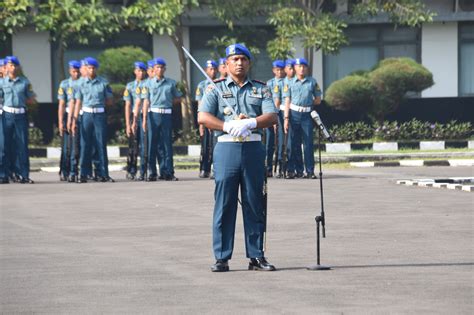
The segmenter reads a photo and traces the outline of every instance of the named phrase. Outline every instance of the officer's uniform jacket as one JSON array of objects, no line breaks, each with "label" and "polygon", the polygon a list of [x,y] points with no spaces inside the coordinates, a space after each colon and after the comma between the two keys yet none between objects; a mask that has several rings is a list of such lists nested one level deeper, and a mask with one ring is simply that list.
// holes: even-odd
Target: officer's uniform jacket
[{"label": "officer's uniform jacket", "polygon": [[173,99],[177,98],[182,96],[182,93],[177,89],[175,80],[165,77],[159,80],[155,77],[149,79],[146,86],[142,89],[142,99],[148,99],[150,103],[150,108],[168,109],[172,109],[173,105]]},{"label": "officer's uniform jacket", "polygon": [[322,95],[321,90],[316,80],[312,77],[306,76],[303,80],[299,80],[295,77],[294,81],[283,91],[283,97],[289,97],[292,104],[303,107],[308,107],[313,105],[313,99]]},{"label": "officer's uniform jacket", "polygon": [[99,76],[98,76],[93,79],[88,78],[84,78],[78,87],[75,93],[75,99],[78,99],[82,101],[82,106],[96,108],[105,107],[105,103],[106,99],[112,98],[112,90],[107,80]]},{"label": "officer's uniform jacket", "polygon": [[13,80],[6,76],[3,81],[3,92],[4,106],[12,107],[17,108],[26,108],[26,100],[31,98],[35,96],[30,83],[28,79],[24,77],[17,77]]},{"label": "officer's uniform jacket", "polygon": [[[214,81],[222,94],[222,98],[212,84],[207,87],[205,94],[199,107],[199,112],[208,112],[223,121],[229,121],[235,118],[228,106],[232,107],[238,116],[241,112],[249,118],[254,118],[266,113],[277,113],[278,111],[274,104],[272,97],[272,93],[265,83],[260,81],[247,79],[241,88],[229,77]],[[217,136],[222,135],[223,131],[216,131]],[[261,129],[257,132],[261,133]]]}]

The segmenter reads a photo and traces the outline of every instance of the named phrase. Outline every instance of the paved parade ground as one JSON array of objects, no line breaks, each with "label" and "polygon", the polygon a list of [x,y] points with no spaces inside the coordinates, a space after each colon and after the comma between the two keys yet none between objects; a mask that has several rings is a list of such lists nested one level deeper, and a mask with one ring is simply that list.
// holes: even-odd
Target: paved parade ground
[{"label": "paved parade ground", "polygon": [[9,184],[0,186],[1,227],[0,269],[0,313],[84,314],[89,313],[229,314],[403,313],[472,314],[474,310],[474,193],[453,190],[395,185],[398,179],[474,176],[473,167],[399,167],[362,169],[330,169],[325,173],[326,229],[327,238],[322,240],[322,263],[333,266],[331,271],[308,271],[304,268],[316,262],[314,217],[320,210],[319,180],[269,180],[268,232],[266,257],[279,269],[275,272],[248,271],[243,240],[242,215],[238,216],[234,256],[230,263],[231,273],[210,273],[210,266],[214,261],[211,246],[211,231],[214,181],[197,178],[197,171],[178,171],[179,182],[127,182],[122,172],[111,173],[117,183],[66,184],[58,182],[56,173],[31,173],[34,185]]}]

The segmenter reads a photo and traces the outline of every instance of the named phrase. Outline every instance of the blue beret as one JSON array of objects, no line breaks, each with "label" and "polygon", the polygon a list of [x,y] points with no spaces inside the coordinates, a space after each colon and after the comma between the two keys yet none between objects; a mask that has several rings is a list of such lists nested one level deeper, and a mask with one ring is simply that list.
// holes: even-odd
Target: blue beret
[{"label": "blue beret", "polygon": [[100,67],[99,66],[99,65],[98,61],[94,58],[90,57],[86,57],[85,59],[84,57],[85,65],[97,67],[96,68]]},{"label": "blue beret", "polygon": [[4,60],[4,62],[5,64],[10,63],[12,63],[16,65],[20,65],[20,62],[18,58],[14,56],[7,56]]},{"label": "blue beret", "polygon": [[217,63],[213,60],[208,60],[206,61],[206,65],[207,69],[209,67],[217,68],[218,67]]},{"label": "blue beret", "polygon": [[0,66],[4,66],[5,64],[5,59],[0,59]]},{"label": "blue beret", "polygon": [[295,61],[295,65],[304,65],[308,66],[308,63],[306,59],[304,58],[296,58]]},{"label": "blue beret", "polygon": [[87,64],[85,60],[86,59],[82,59],[80,62],[81,66],[86,66]]},{"label": "blue beret", "polygon": [[219,58],[219,65],[225,65],[227,59],[225,58]]},{"label": "blue beret", "polygon": [[140,61],[136,61],[134,64],[134,67],[137,68],[144,70],[148,69],[147,68],[147,67],[144,63]]},{"label": "blue beret", "polygon": [[81,63],[79,61],[75,60],[72,60],[68,62],[69,67],[72,68],[79,69],[81,67]]},{"label": "blue beret", "polygon": [[164,59],[159,57],[155,59],[155,65],[161,65],[166,66],[166,63]]},{"label": "blue beret", "polygon": [[282,60],[276,60],[272,63],[273,67],[281,68],[284,68],[285,66],[285,62]]},{"label": "blue beret", "polygon": [[293,59],[287,59],[285,62],[285,66],[294,66],[295,64],[295,60]]},{"label": "blue beret", "polygon": [[147,63],[148,68],[150,68],[154,67],[155,63],[155,61],[153,58],[152,60],[148,60]]},{"label": "blue beret", "polygon": [[228,46],[226,49],[226,56],[228,57],[234,55],[245,55],[248,59],[252,59],[252,57],[250,51],[242,44],[236,43],[238,44],[233,44]]}]

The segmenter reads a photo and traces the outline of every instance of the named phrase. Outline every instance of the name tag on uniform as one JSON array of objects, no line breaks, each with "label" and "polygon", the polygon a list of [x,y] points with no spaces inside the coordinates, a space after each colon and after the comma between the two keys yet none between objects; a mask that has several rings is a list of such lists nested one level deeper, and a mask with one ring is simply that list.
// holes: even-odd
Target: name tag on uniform
[{"label": "name tag on uniform", "polygon": [[263,97],[262,94],[249,94],[249,97],[258,98],[262,98]]},{"label": "name tag on uniform", "polygon": [[233,98],[233,97],[232,93],[223,93],[222,96],[224,98]]}]

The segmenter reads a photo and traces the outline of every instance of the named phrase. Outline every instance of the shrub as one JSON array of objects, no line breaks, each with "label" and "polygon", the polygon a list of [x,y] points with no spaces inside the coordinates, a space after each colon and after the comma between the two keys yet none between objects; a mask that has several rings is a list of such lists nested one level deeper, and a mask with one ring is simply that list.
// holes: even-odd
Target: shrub
[{"label": "shrub", "polygon": [[399,140],[414,140],[429,139],[432,133],[432,129],[431,126],[436,126],[427,122],[423,122],[413,119],[411,121],[400,124],[399,129]]},{"label": "shrub", "polygon": [[118,83],[125,84],[133,79],[134,61],[141,61],[145,62],[151,58],[151,56],[141,48],[130,46],[123,46],[125,47],[107,49],[98,56],[98,59],[100,63],[99,74],[104,76],[112,83]]},{"label": "shrub", "polygon": [[350,122],[343,125],[337,125],[330,128],[330,132],[336,142],[360,141],[361,140],[371,139],[374,135],[373,128],[367,124],[363,122]]},{"label": "shrub", "polygon": [[329,105],[339,110],[352,110],[365,111],[372,121],[378,121],[382,126],[386,115],[395,111],[408,92],[420,92],[434,84],[432,74],[424,67],[413,60],[408,58],[389,58],[382,61],[369,72],[358,71],[342,79],[332,83],[327,90],[325,99]]},{"label": "shrub", "polygon": [[474,134],[473,125],[469,122],[464,122],[460,123],[455,120],[453,120],[449,122],[442,128],[442,137],[445,139],[466,139],[471,138]]},{"label": "shrub", "polygon": [[29,145],[35,146],[39,146],[44,144],[43,141],[43,135],[42,131],[38,128],[34,127],[30,127],[28,130],[29,134]]},{"label": "shrub", "polygon": [[111,135],[115,135],[118,130],[124,129],[124,110],[123,93],[125,89],[125,85],[121,84],[111,84],[113,95],[113,102],[112,106],[107,106],[107,112],[108,134]]},{"label": "shrub", "polygon": [[375,122],[373,128],[375,129],[374,131],[374,135],[377,140],[385,140],[383,141],[395,140],[399,139],[399,129],[398,124],[395,120],[394,122],[384,121],[383,123]]}]

